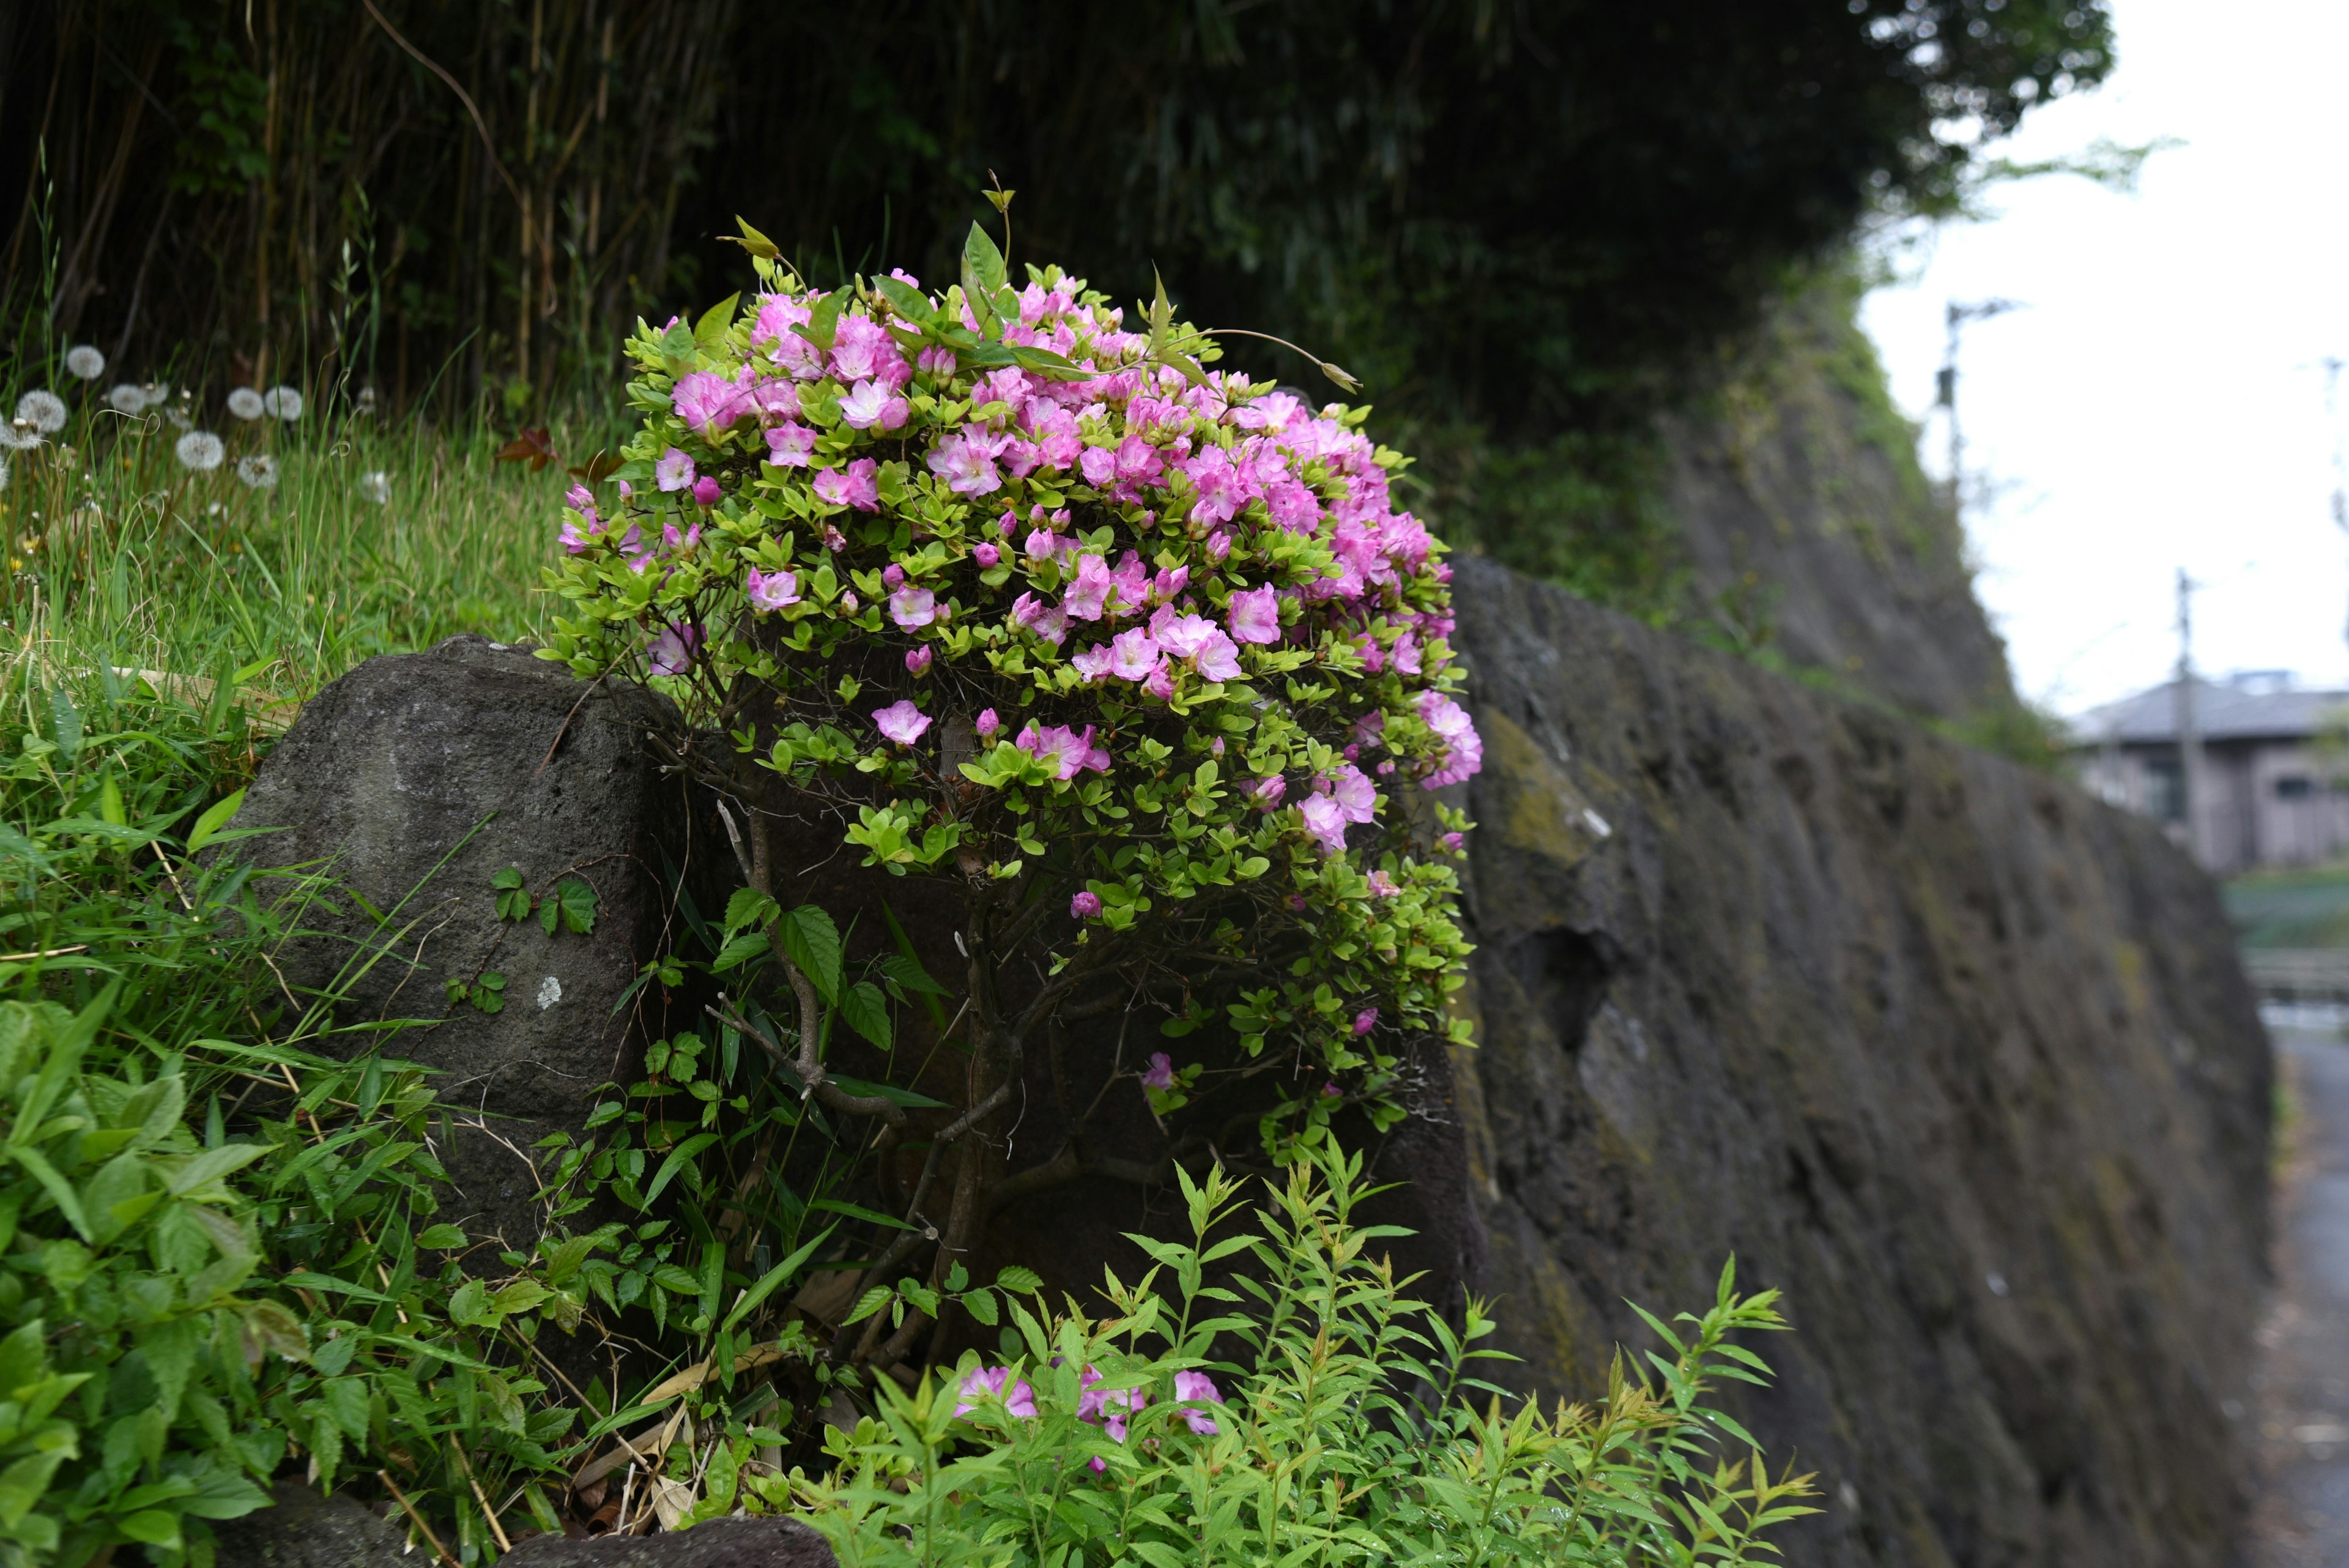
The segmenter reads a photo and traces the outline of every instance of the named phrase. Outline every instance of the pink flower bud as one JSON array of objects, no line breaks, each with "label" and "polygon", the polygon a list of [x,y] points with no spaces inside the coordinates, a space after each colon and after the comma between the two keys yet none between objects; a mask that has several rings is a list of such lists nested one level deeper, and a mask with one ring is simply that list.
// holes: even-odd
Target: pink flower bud
[{"label": "pink flower bud", "polygon": [[899,564],[893,562],[883,570],[882,578],[885,586],[893,591],[903,586],[905,579],[905,572]]},{"label": "pink flower bud", "polygon": [[1320,1092],[1323,1098],[1339,1097],[1342,1095],[1342,1089],[1333,1081],[1326,1081]]},{"label": "pink flower bud", "polygon": [[1362,1010],[1352,1021],[1352,1033],[1357,1035],[1366,1035],[1377,1026],[1379,1013],[1375,1006]]},{"label": "pink flower bud", "polygon": [[909,672],[916,676],[924,675],[930,666],[933,659],[933,649],[926,644],[908,651],[905,657],[905,667]]},{"label": "pink flower bud", "polygon": [[705,508],[716,505],[722,494],[721,487],[714,476],[703,475],[694,483],[691,493],[696,502]]},{"label": "pink flower bud", "polygon": [[974,547],[972,554],[974,558],[983,569],[991,569],[999,563],[1000,552],[998,546],[990,543],[982,543]]},{"label": "pink flower bud", "polygon": [[1081,919],[1090,919],[1099,915],[1102,909],[1102,902],[1098,896],[1090,890],[1082,890],[1073,896],[1071,902],[1071,917]]},{"label": "pink flower bud", "polygon": [[981,711],[975,722],[975,729],[981,739],[989,739],[1001,729],[1001,722],[996,711],[990,708]]},{"label": "pink flower bud", "polygon": [[1232,548],[1232,539],[1227,533],[1219,530],[1209,536],[1206,545],[1206,553],[1210,560],[1220,563],[1226,559]]},{"label": "pink flower bud", "polygon": [[1142,1075],[1141,1081],[1144,1087],[1163,1092],[1170,1090],[1174,1087],[1174,1076],[1170,1056],[1167,1053],[1160,1052],[1150,1054],[1148,1069]]},{"label": "pink flower bud", "polygon": [[857,595],[852,590],[843,593],[842,601],[844,610],[853,615],[859,609],[860,602]]}]

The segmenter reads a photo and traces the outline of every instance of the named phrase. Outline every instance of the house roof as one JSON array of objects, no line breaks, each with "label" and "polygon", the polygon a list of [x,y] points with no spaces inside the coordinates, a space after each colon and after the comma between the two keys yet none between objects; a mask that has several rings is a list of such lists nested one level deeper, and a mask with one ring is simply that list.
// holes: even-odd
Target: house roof
[{"label": "house roof", "polygon": [[[2305,738],[2349,723],[2349,691],[2292,688],[2271,680],[2197,681],[2193,683],[2196,726],[2202,741],[2211,742]],[[2073,744],[2085,747],[2111,743],[2174,743],[2177,738],[2176,682],[2172,681],[2085,712],[2067,722]]]}]

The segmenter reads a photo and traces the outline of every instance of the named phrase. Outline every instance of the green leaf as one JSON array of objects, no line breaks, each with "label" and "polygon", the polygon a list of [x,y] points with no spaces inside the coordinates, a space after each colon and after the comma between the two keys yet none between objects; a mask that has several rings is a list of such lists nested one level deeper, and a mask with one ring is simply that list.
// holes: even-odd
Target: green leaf
[{"label": "green leaf", "polygon": [[769,940],[762,931],[739,932],[728,940],[712,967],[713,972],[724,972],[769,951]]},{"label": "green leaf", "polygon": [[57,688],[48,694],[52,732],[51,737],[67,763],[70,764],[77,759],[83,735],[81,715],[64,688]]},{"label": "green leaf", "polygon": [[710,306],[698,320],[694,328],[696,346],[714,350],[722,346],[724,337],[731,325],[740,296],[739,292]]},{"label": "green leaf", "polygon": [[466,1232],[454,1224],[441,1223],[429,1227],[415,1238],[418,1246],[431,1250],[450,1250],[465,1247],[468,1240]]},{"label": "green leaf", "polygon": [[807,976],[825,1002],[838,1002],[842,966],[842,940],[830,914],[814,905],[802,905],[777,921],[784,944],[785,956]]},{"label": "green leaf", "polygon": [[340,1293],[360,1300],[384,1303],[393,1299],[372,1289],[346,1282],[329,1275],[309,1271],[299,1271],[285,1276],[276,1282],[289,1288],[300,1288]]},{"label": "green leaf", "polygon": [[211,806],[199,816],[186,841],[186,852],[191,855],[199,851],[215,836],[235,815],[245,796],[246,791],[242,788]]},{"label": "green leaf", "polygon": [[751,255],[770,260],[779,259],[781,253],[779,247],[770,239],[738,214],[737,221],[740,237],[733,242],[739,244]]},{"label": "green leaf", "polygon": [[975,1321],[987,1327],[996,1327],[999,1321],[999,1306],[994,1293],[986,1287],[979,1287],[965,1293],[959,1299],[964,1309]]},{"label": "green leaf", "polygon": [[843,1327],[857,1323],[886,1307],[895,1298],[895,1292],[888,1287],[875,1286],[864,1292],[847,1318],[843,1320]]},{"label": "green leaf", "polygon": [[792,1277],[833,1233],[836,1226],[828,1228],[774,1266],[741,1297],[729,1313],[720,1326],[722,1332],[732,1330],[779,1286]]},{"label": "green leaf", "polygon": [[869,981],[859,981],[838,1000],[841,1017],[861,1035],[882,1049],[889,1049],[892,1040],[892,1028],[886,1000],[877,986]]},{"label": "green leaf", "polygon": [[565,877],[557,886],[554,897],[547,901],[552,905],[559,903],[562,924],[574,934],[585,935],[592,933],[599,909],[597,895],[589,884],[576,877]]},{"label": "green leaf", "polygon": [[772,898],[751,888],[744,888],[736,890],[729,899],[724,920],[725,930],[730,934],[752,926],[761,925],[776,911],[777,906]]},{"label": "green leaf", "polygon": [[897,1085],[869,1081],[841,1074],[826,1074],[830,1080],[850,1094],[860,1096],[880,1096],[904,1108],[943,1108],[947,1103]]},{"label": "green leaf", "polygon": [[811,320],[807,323],[792,327],[792,330],[828,353],[834,345],[839,319],[849,297],[849,290],[842,288],[833,290],[816,302],[811,309]]},{"label": "green leaf", "polygon": [[882,276],[874,280],[874,286],[899,316],[918,324],[928,325],[936,319],[938,313],[917,289],[895,277]]},{"label": "green leaf", "polygon": [[1000,1289],[1017,1293],[1031,1293],[1040,1290],[1042,1283],[1040,1276],[1024,1266],[1011,1265],[999,1270],[996,1283]]},{"label": "green leaf", "polygon": [[828,1198],[815,1200],[807,1206],[812,1210],[839,1213],[853,1218],[903,1231],[912,1231],[915,1227],[895,1217],[839,1199]]},{"label": "green leaf", "polygon": [[994,241],[978,223],[974,222],[967,237],[963,258],[963,265],[967,293],[970,280],[975,280],[990,302],[996,291],[1006,286],[1005,259]]},{"label": "green leaf", "polygon": [[670,1151],[644,1195],[646,1206],[649,1206],[666,1187],[702,1149],[718,1141],[718,1134],[701,1133],[688,1138]]}]

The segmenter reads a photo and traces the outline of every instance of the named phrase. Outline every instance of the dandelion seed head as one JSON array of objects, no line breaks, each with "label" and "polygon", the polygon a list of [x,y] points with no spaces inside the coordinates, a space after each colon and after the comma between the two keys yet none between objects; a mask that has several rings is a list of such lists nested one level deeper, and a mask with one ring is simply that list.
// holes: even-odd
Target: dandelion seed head
[{"label": "dandelion seed head", "polygon": [[7,424],[0,425],[0,446],[12,450],[29,451],[41,445],[44,438],[30,421],[20,418]]},{"label": "dandelion seed head", "polygon": [[274,487],[278,478],[277,463],[274,457],[264,453],[252,453],[240,458],[236,465],[236,474],[239,480],[249,488],[264,491]]},{"label": "dandelion seed head", "polygon": [[221,466],[225,455],[224,446],[220,438],[209,431],[191,431],[179,438],[174,449],[175,455],[182,466],[192,472],[210,472]]},{"label": "dandelion seed head", "polygon": [[242,387],[232,389],[227,400],[228,411],[238,419],[249,421],[262,417],[265,410],[264,400],[260,392],[251,388]]},{"label": "dandelion seed head", "polygon": [[64,358],[64,365],[68,373],[83,380],[93,380],[104,373],[107,362],[105,355],[95,346],[85,344],[69,348]]},{"label": "dandelion seed head", "polygon": [[67,417],[67,404],[55,393],[46,388],[26,391],[16,403],[16,417],[20,423],[28,424],[41,435],[55,433],[65,426]]},{"label": "dandelion seed head", "polygon": [[263,412],[290,423],[298,420],[304,411],[305,400],[301,391],[294,387],[281,384],[266,392],[262,399]]},{"label": "dandelion seed head", "polygon": [[149,404],[149,394],[146,389],[128,382],[116,384],[105,394],[108,404],[117,410],[127,415],[137,415],[142,412]]},{"label": "dandelion seed head", "polygon": [[5,491],[11,477],[11,467],[5,459],[0,459],[0,491]]},{"label": "dandelion seed head", "polygon": [[391,495],[391,485],[387,472],[383,471],[371,471],[362,475],[358,483],[359,490],[364,497],[379,505],[388,504]]}]

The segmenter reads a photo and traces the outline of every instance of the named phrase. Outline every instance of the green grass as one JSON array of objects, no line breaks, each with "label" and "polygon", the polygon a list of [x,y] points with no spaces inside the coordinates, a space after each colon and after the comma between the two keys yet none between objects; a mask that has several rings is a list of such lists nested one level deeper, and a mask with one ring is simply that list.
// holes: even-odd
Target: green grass
[{"label": "green grass", "polygon": [[[306,429],[265,419],[228,431],[229,462],[209,474],[186,472],[172,453],[179,432],[157,415],[131,421],[109,413],[78,415],[57,439],[36,452],[10,453],[0,513],[5,574],[0,584],[5,691],[88,682],[100,664],[199,676],[246,670],[241,684],[271,700],[303,699],[360,660],[471,629],[513,640],[533,634],[545,604],[535,589],[560,514],[563,472],[496,462],[493,440],[482,434],[440,434],[412,426],[386,431],[359,418]],[[238,457],[264,454],[275,459],[279,482],[271,489],[249,488],[235,476]],[[381,473],[388,499],[371,499],[366,475]]]},{"label": "green grass", "polygon": [[2228,915],[2240,934],[2242,946],[2251,949],[2307,949],[2349,947],[2349,863],[2323,867],[2254,873],[2230,880],[2221,889]]}]

